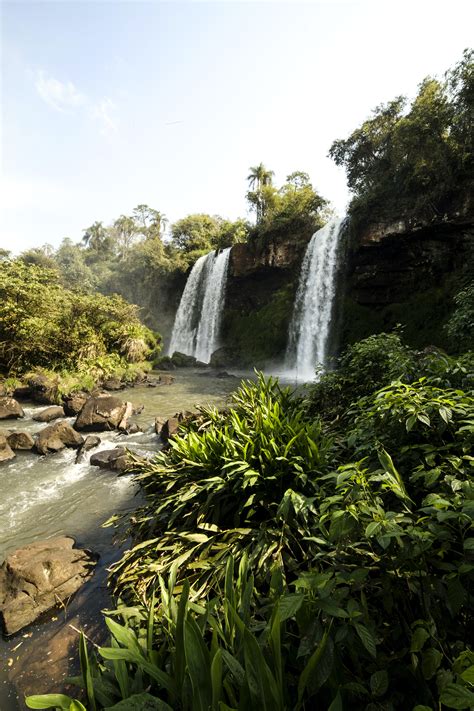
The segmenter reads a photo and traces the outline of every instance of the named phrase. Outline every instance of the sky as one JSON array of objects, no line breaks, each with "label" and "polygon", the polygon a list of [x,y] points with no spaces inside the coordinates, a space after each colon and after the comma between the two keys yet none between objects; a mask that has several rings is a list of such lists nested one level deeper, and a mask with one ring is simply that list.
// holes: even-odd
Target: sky
[{"label": "sky", "polygon": [[344,172],[326,156],[333,140],[347,137],[377,105],[402,94],[412,97],[425,75],[442,75],[473,41],[474,3],[469,0],[398,0],[355,0],[238,2],[75,0],[44,1],[2,0],[0,6],[0,131],[0,247],[17,252],[47,243],[57,247],[65,236],[79,242],[85,229],[97,220],[106,224],[143,202],[164,213],[170,222],[198,211],[230,218],[248,217],[245,197],[249,167],[261,162],[274,171],[277,186],[295,169],[308,172],[315,188],[342,214],[349,198]]}]

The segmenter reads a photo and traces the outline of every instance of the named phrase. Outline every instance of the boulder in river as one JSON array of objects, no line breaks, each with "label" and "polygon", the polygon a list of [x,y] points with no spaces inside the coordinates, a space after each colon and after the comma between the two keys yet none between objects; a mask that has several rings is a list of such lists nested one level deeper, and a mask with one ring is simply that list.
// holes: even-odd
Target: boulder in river
[{"label": "boulder in river", "polygon": [[66,447],[78,448],[83,444],[84,440],[82,436],[77,432],[65,421],[60,421],[52,424],[40,431],[35,446],[37,451],[41,454],[46,454],[50,452],[55,452],[61,450]]},{"label": "boulder in river", "polygon": [[8,443],[13,450],[31,450],[34,446],[34,440],[30,433],[25,431],[10,431],[7,435]]},{"label": "boulder in river", "polygon": [[104,381],[102,386],[105,390],[110,391],[117,391],[125,388],[127,386],[119,378],[115,377],[111,377]]},{"label": "boulder in river", "polygon": [[92,574],[96,562],[90,551],[74,548],[74,539],[65,536],[35,542],[10,554],[0,568],[0,619],[6,634],[14,634],[33,622],[43,613],[70,598]]},{"label": "boulder in river", "polygon": [[19,397],[25,397],[31,399],[35,402],[42,404],[57,404],[58,396],[58,378],[40,373],[34,373],[26,379],[26,387],[22,387],[15,391]]},{"label": "boulder in river", "polygon": [[85,403],[77,417],[74,427],[78,430],[85,430],[100,431],[118,429],[126,430],[128,421],[133,412],[133,406],[131,402],[124,402],[117,397],[106,394],[101,394],[89,398]]},{"label": "boulder in river", "polygon": [[84,461],[86,453],[97,446],[101,443],[101,439],[97,436],[93,435],[90,435],[85,438],[83,443],[80,447],[77,454],[75,462],[78,463]]},{"label": "boulder in river", "polygon": [[64,398],[64,408],[66,416],[77,416],[86,402],[90,396],[86,393],[81,391],[77,391]]},{"label": "boulder in river", "polygon": [[0,434],[0,463],[3,462],[8,461],[14,458],[15,454],[10,445],[7,438],[4,434]]},{"label": "boulder in river", "polygon": [[63,406],[51,406],[33,416],[33,420],[41,422],[50,422],[59,418],[65,417],[65,412]]},{"label": "boulder in river", "polygon": [[177,367],[181,368],[186,367],[196,367],[197,359],[193,356],[189,355],[176,351],[175,351],[171,358],[172,363]]},{"label": "boulder in river", "polygon": [[24,417],[24,412],[18,401],[11,397],[0,397],[0,420],[5,419],[15,419]]},{"label": "boulder in river", "polygon": [[97,466],[103,469],[109,469],[113,471],[121,472],[125,471],[130,464],[127,450],[123,447],[118,447],[111,450],[106,450],[93,454],[90,459],[90,464],[93,466]]}]

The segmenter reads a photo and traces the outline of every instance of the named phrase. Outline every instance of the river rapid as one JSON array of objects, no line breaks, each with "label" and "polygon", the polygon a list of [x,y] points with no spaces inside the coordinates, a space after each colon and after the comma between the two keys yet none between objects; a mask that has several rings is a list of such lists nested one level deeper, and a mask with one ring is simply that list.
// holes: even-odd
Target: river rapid
[{"label": "river rapid", "polygon": [[[67,449],[53,455],[41,456],[28,452],[17,452],[16,458],[0,467],[0,563],[9,552],[35,541],[58,535],[71,535],[80,547],[89,548],[100,556],[96,572],[65,608],[46,614],[40,622],[7,639],[0,639],[0,711],[15,711],[26,709],[23,699],[26,693],[45,693],[58,690],[64,678],[74,670],[79,627],[98,640],[102,634],[99,611],[110,603],[106,587],[107,567],[119,558],[124,548],[114,542],[114,529],[100,527],[112,514],[130,512],[140,504],[140,491],[130,476],[123,476],[88,465],[90,454],[121,445],[143,454],[158,450],[161,444],[154,430],[155,416],[171,417],[180,410],[193,410],[197,404],[223,406],[228,402],[229,395],[239,384],[239,379],[232,377],[218,378],[203,370],[172,372],[174,384],[154,387],[142,386],[113,393],[137,406],[144,405],[143,412],[132,418],[144,431],[127,436],[115,432],[98,433],[102,444],[87,454],[84,463],[75,464],[76,450]],[[0,431],[17,429],[35,433],[47,425],[33,421],[32,416],[47,406],[22,403],[25,414],[25,419],[1,421]]]}]

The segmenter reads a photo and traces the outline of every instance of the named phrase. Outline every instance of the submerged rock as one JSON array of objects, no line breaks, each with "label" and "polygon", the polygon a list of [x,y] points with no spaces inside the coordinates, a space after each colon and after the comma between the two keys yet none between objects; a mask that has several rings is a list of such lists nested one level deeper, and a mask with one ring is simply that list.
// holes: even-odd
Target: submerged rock
[{"label": "submerged rock", "polygon": [[13,450],[31,450],[34,446],[34,440],[29,432],[21,431],[10,431],[7,436],[8,443]]},{"label": "submerged rock", "polygon": [[103,469],[109,469],[113,471],[122,472],[126,470],[130,463],[130,461],[127,450],[123,447],[118,447],[111,450],[105,450],[92,455],[90,459],[90,463],[92,466],[96,466]]},{"label": "submerged rock", "polygon": [[67,422],[61,421],[48,426],[39,433],[35,446],[38,453],[43,454],[59,451],[66,447],[78,448],[83,444],[84,440],[82,436],[71,427]]},{"label": "submerged rock", "polygon": [[0,462],[8,461],[14,458],[15,454],[10,445],[7,438],[4,434],[0,434]]},{"label": "submerged rock", "polygon": [[43,613],[51,609],[74,594],[91,575],[96,562],[90,551],[73,548],[75,540],[64,536],[36,542],[17,550],[8,556],[0,568],[0,617],[5,633],[9,635],[17,632],[33,622]]},{"label": "submerged rock", "polygon": [[18,401],[11,397],[0,397],[0,419],[15,419],[24,417],[24,412]]},{"label": "submerged rock", "polygon": [[63,406],[51,406],[33,416],[33,420],[41,422],[50,422],[54,420],[65,416],[65,412]]},{"label": "submerged rock", "polygon": [[119,398],[105,394],[101,394],[96,396],[91,397],[86,401],[78,415],[74,427],[78,430],[91,430],[100,431],[118,429],[126,430],[129,419],[133,412],[133,406],[131,402],[123,402]]}]

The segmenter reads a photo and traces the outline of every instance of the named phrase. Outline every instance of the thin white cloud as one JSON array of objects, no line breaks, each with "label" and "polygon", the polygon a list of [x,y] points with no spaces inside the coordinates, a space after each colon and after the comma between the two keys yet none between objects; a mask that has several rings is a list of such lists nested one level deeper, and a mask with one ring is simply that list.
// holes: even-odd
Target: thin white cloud
[{"label": "thin white cloud", "polygon": [[80,91],[71,81],[63,82],[39,69],[36,76],[35,87],[40,97],[50,106],[61,113],[82,112],[94,120],[99,125],[101,135],[110,138],[118,135],[118,123],[115,114],[117,107],[109,97],[104,97],[96,101],[91,100],[88,96]]},{"label": "thin white cloud", "polygon": [[116,110],[116,106],[109,97],[105,97],[105,98],[93,105],[91,109],[91,116],[101,124],[101,134],[107,137],[110,137],[118,134],[118,124],[116,118],[112,115]]},{"label": "thin white cloud", "polygon": [[49,105],[60,112],[65,112],[79,108],[87,103],[87,98],[77,89],[73,83],[69,81],[65,83],[51,76],[47,76],[45,72],[41,70],[38,73],[35,85],[37,91],[41,98]]}]

